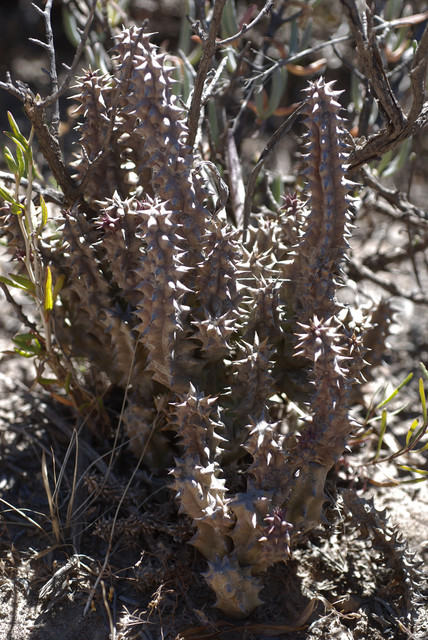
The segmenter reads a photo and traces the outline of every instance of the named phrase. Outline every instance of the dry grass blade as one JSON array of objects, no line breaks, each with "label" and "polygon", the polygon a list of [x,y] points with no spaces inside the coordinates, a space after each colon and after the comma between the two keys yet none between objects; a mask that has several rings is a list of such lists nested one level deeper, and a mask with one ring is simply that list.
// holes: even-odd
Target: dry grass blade
[{"label": "dry grass blade", "polygon": [[42,451],[42,462],[41,460],[43,482],[46,494],[48,500],[50,516],[54,535],[57,544],[61,544],[62,539],[58,515],[58,506],[54,498],[50,488],[47,466],[46,461],[46,457],[44,449]]},{"label": "dry grass blade", "polygon": [[[28,510],[26,509],[21,509],[11,504],[7,501],[4,499],[0,497],[0,501],[8,507],[13,511],[17,513],[22,517],[27,520],[30,524],[34,526],[45,535],[46,535],[46,533],[44,529],[33,519],[24,512]],[[43,515],[45,514],[41,514],[39,515]]]}]

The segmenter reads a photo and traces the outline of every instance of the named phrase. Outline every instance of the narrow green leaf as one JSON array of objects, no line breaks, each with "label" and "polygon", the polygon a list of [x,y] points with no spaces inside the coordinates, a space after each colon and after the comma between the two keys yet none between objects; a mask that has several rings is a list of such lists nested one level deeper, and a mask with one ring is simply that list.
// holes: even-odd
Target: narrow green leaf
[{"label": "narrow green leaf", "polygon": [[49,312],[53,309],[52,280],[52,276],[50,266],[47,267],[47,272],[45,288],[45,293],[44,306],[45,312]]},{"label": "narrow green leaf", "polygon": [[64,382],[64,388],[67,395],[69,394],[71,382],[72,380],[71,373],[67,374],[66,378]]},{"label": "narrow green leaf", "polygon": [[399,468],[404,470],[422,475],[428,477],[428,471],[426,470],[416,468],[405,465],[399,465]]},{"label": "narrow green leaf", "polygon": [[377,405],[376,409],[379,409],[385,406],[395,397],[398,393],[413,377],[413,373],[410,373],[406,378],[392,393],[389,397],[378,405]]},{"label": "narrow green leaf", "polygon": [[46,203],[41,193],[40,195],[40,203],[42,215],[42,219],[41,223],[40,230],[43,229],[47,222],[48,216],[48,212],[47,208]]},{"label": "narrow green leaf", "polygon": [[34,349],[28,349],[26,350],[15,347],[15,353],[22,357],[28,358],[32,358],[38,356],[41,352]]},{"label": "narrow green leaf", "polygon": [[418,449],[415,449],[414,448],[413,453],[421,453],[428,450],[428,441],[424,446]]},{"label": "narrow green leaf", "polygon": [[406,435],[406,447],[408,447],[410,441],[415,430],[419,423],[419,420],[416,418],[412,423]]},{"label": "narrow green leaf", "polygon": [[[9,279],[7,277],[1,276],[0,277],[0,281],[7,285],[8,286],[26,290],[28,291],[28,287],[27,286],[23,286],[22,284]],[[9,274],[11,279],[12,278],[13,278],[12,274]]]},{"label": "narrow green leaf", "polygon": [[19,174],[19,169],[18,164],[13,155],[13,154],[9,148],[10,147],[4,146],[3,153],[4,158],[8,167],[9,171],[14,174]]},{"label": "narrow green leaf", "polygon": [[382,157],[376,169],[376,172],[379,177],[381,176],[389,165],[392,159],[392,151],[387,151]]},{"label": "narrow green leaf", "polygon": [[302,36],[301,36],[299,49],[302,51],[308,48],[309,48],[313,30],[313,24],[312,20],[309,20],[306,28],[304,31]]},{"label": "narrow green leaf", "polygon": [[7,189],[2,187],[0,187],[0,197],[1,197],[6,201],[12,203],[12,204],[15,203],[15,199],[13,194]]},{"label": "narrow green leaf", "polygon": [[421,362],[420,361],[419,365],[427,381],[428,381],[428,371],[424,364]]},{"label": "narrow green leaf", "polygon": [[256,106],[257,112],[260,118],[264,119],[266,111],[267,97],[266,91],[264,90],[263,85],[259,85],[259,86],[255,88],[253,96],[254,98],[254,102]]},{"label": "narrow green leaf", "polygon": [[226,38],[230,37],[234,35],[239,31],[239,27],[237,22],[236,7],[234,0],[228,2],[227,1],[223,10],[221,24],[221,29],[222,37]]},{"label": "narrow green leaf", "polygon": [[55,304],[56,299],[64,284],[66,278],[64,274],[62,274],[57,277],[55,285],[53,289],[52,298],[53,296],[53,301]]},{"label": "narrow green leaf", "polygon": [[419,392],[422,406],[423,418],[423,424],[426,425],[428,424],[427,408],[426,403],[426,399],[424,387],[423,380],[421,377],[419,380]]},{"label": "narrow green leaf", "polygon": [[13,213],[15,215],[20,215],[25,211],[25,207],[19,203],[17,202],[15,202],[11,207],[11,213]]},{"label": "narrow green leaf", "polygon": [[36,287],[34,283],[29,279],[24,276],[23,276],[16,274],[9,274],[9,277],[19,286],[23,289],[33,294],[35,293],[36,289]]},{"label": "narrow green leaf", "polygon": [[296,20],[292,20],[290,24],[290,33],[288,41],[288,52],[289,56],[290,56],[297,52],[298,48],[299,40],[299,31],[298,26]]},{"label": "narrow green leaf", "polygon": [[21,144],[24,149],[27,153],[30,149],[28,142],[21,132],[16,121],[15,120],[11,112],[7,112],[9,123],[13,133],[13,135],[6,132],[4,133],[10,137]]},{"label": "narrow green leaf", "polygon": [[17,285],[6,277],[2,276],[0,276],[0,282],[1,282],[6,285],[12,287],[16,287]]},{"label": "narrow green leaf", "polygon": [[57,379],[51,379],[42,377],[38,377],[37,380],[41,385],[46,386],[58,386],[58,384],[59,384]]},{"label": "narrow green leaf", "polygon": [[[398,415],[405,409],[406,409],[410,402],[406,402],[405,404],[401,406],[397,409],[393,411],[389,411],[389,416],[393,416]],[[375,422],[379,422],[381,420],[381,416],[377,415],[376,417],[376,415],[371,418],[364,423],[368,425],[371,424]]]},{"label": "narrow green leaf", "polygon": [[383,409],[382,414],[382,420],[381,422],[379,438],[375,455],[374,460],[375,461],[378,459],[380,452],[384,436],[386,431],[387,425],[387,411]]},{"label": "narrow green leaf", "polygon": [[42,346],[40,342],[35,335],[30,333],[16,335],[12,340],[16,346],[15,348],[15,352],[24,357],[29,358],[34,357],[40,355],[42,350]]},{"label": "narrow green leaf", "polygon": [[402,143],[399,147],[399,151],[391,161],[390,161],[385,169],[382,173],[382,177],[389,177],[397,173],[405,164],[408,160],[411,151],[412,145],[412,137],[410,137]]},{"label": "narrow green leaf", "polygon": [[288,76],[288,72],[285,66],[283,66],[275,69],[272,75],[272,79],[270,91],[269,96],[269,101],[267,109],[267,113],[265,115],[266,118],[270,116],[278,107],[284,92],[287,82]]},{"label": "narrow green leaf", "polygon": [[413,478],[405,480],[401,480],[397,483],[401,485],[408,484],[414,484],[424,482],[428,481],[427,480],[426,476],[421,478]]},{"label": "narrow green leaf", "polygon": [[16,148],[16,153],[19,171],[19,176],[22,177],[26,175],[28,170],[28,164],[27,159],[20,146],[18,145]]}]

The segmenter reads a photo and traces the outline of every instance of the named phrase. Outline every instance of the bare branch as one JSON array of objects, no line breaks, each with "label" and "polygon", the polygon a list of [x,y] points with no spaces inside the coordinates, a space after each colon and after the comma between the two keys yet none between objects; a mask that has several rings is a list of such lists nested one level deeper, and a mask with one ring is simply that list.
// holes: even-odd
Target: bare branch
[{"label": "bare branch", "polygon": [[341,0],[343,6],[347,15],[350,28],[355,41],[363,73],[368,79],[378,101],[379,107],[386,123],[387,131],[398,132],[406,126],[407,120],[392,90],[385,70],[375,32],[373,28],[373,17],[370,11],[366,11],[362,19],[358,11],[356,0]]},{"label": "bare branch", "polygon": [[413,98],[412,106],[408,115],[409,122],[412,123],[418,118],[422,110],[425,99],[425,81],[427,65],[428,51],[428,25],[427,25],[421,38],[416,52],[414,58],[410,72],[411,83]]},{"label": "bare branch", "polygon": [[58,137],[52,135],[44,119],[44,103],[36,98],[32,92],[28,89],[25,97],[24,108],[29,119],[34,128],[41,150],[49,165],[55,178],[64,194],[64,200],[69,207],[78,199],[79,193],[76,184],[72,179],[63,161],[60,147]]},{"label": "bare branch", "polygon": [[42,102],[42,106],[46,108],[59,99],[68,88],[74,76],[81,56],[85,46],[96,10],[97,0],[93,0],[91,7],[79,45],[77,49],[71,66],[67,73],[65,78],[58,90],[47,97]]},{"label": "bare branch", "polygon": [[15,96],[19,100],[24,103],[27,87],[21,83],[17,82],[15,87],[13,83],[9,71],[7,74],[7,82],[0,82],[0,88]]},{"label": "bare branch", "polygon": [[351,173],[357,170],[365,163],[379,157],[408,138],[415,135],[428,124],[428,100],[423,105],[421,112],[415,121],[407,123],[401,130],[388,132],[387,130],[383,130],[362,143],[357,145],[354,150],[350,155],[348,172]]},{"label": "bare branch", "polygon": [[248,226],[250,213],[253,195],[257,178],[263,165],[276,145],[281,139],[291,128],[300,112],[303,110],[305,104],[303,101],[274,133],[269,140],[261,154],[257,163],[254,167],[249,177],[245,196],[243,220],[244,224],[244,231]]},{"label": "bare branch", "polygon": [[221,41],[217,42],[217,47],[223,46],[231,43],[240,38],[251,29],[260,21],[263,16],[268,14],[271,10],[275,0],[267,0],[267,1],[262,9],[253,21],[247,25],[248,24],[244,24],[241,29],[238,33],[232,36]]},{"label": "bare branch", "polygon": [[[30,38],[31,41],[46,50],[49,56],[49,75],[51,83],[51,91],[54,95],[58,89],[58,79],[56,65],[56,61],[55,46],[52,28],[51,15],[53,0],[46,0],[45,5],[45,9],[43,10],[34,3],[32,3],[33,8],[44,18],[47,43],[46,43],[34,38]],[[53,102],[52,131],[53,135],[57,136],[58,134],[60,118],[58,101]]]},{"label": "bare branch", "polygon": [[394,282],[390,281],[385,278],[378,275],[366,266],[354,258],[349,261],[347,271],[350,277],[357,282],[366,279],[372,282],[387,291],[394,296],[409,300],[416,304],[421,304],[426,305],[428,301],[427,297],[422,292],[408,292],[402,289]]},{"label": "bare branch", "polygon": [[212,59],[216,51],[216,38],[224,7],[226,0],[216,0],[213,11],[209,32],[203,44],[203,51],[201,60],[199,64],[194,86],[192,100],[189,111],[188,118],[188,125],[189,131],[187,143],[192,148],[196,138],[198,127],[202,95],[206,77],[212,62]]},{"label": "bare branch", "polygon": [[[42,195],[45,201],[54,203],[63,206],[64,204],[64,200],[62,192],[53,189],[48,187],[43,186],[37,182],[33,181],[32,184],[32,189],[38,194]],[[16,177],[12,174],[4,171],[0,171],[0,179],[6,183],[16,184]],[[22,176],[20,179],[20,185],[25,188],[28,186],[28,180]]]},{"label": "bare branch", "polygon": [[11,295],[7,286],[2,282],[0,282],[0,287],[4,294],[8,303],[11,304],[18,319],[33,332],[37,333],[37,326],[32,322],[28,318],[23,311],[22,306],[15,301]]}]

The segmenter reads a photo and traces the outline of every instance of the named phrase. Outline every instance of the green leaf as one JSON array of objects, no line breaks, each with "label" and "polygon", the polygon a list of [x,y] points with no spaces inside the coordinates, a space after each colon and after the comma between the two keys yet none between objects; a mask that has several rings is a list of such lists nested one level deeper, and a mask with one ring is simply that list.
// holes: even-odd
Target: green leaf
[{"label": "green leaf", "polygon": [[[401,406],[397,409],[393,411],[389,411],[389,416],[393,416],[398,415],[405,409],[406,409],[410,402],[406,402],[405,404]],[[371,424],[375,422],[379,422],[381,420],[381,416],[376,415],[371,418],[364,423],[368,425]]]},{"label": "green leaf", "polygon": [[53,296],[53,302],[55,302],[59,293],[61,290],[63,286],[66,279],[65,275],[63,274],[62,274],[57,277],[55,285],[53,289],[52,298]]},{"label": "green leaf", "polygon": [[235,0],[230,0],[228,3],[227,1],[223,10],[221,22],[221,32],[223,38],[228,38],[234,35],[239,31],[239,27],[237,21]]},{"label": "green leaf", "polygon": [[422,372],[428,382],[428,371],[424,364],[421,362],[420,361],[419,365],[422,371]]},{"label": "green leaf", "polygon": [[19,203],[17,202],[11,205],[11,213],[13,213],[15,215],[20,215],[25,211],[25,207]]},{"label": "green leaf", "polygon": [[254,97],[254,102],[256,106],[258,116],[263,119],[265,111],[265,106],[267,102],[266,92],[261,84],[260,88],[256,88],[253,95]]},{"label": "green leaf", "polygon": [[48,216],[48,212],[47,208],[46,203],[41,193],[40,195],[40,203],[42,215],[42,219],[40,227],[40,231],[43,229],[47,222]]},{"label": "green leaf", "polygon": [[383,155],[376,169],[377,176],[382,176],[384,172],[389,165],[392,160],[392,151],[390,150]]},{"label": "green leaf", "polygon": [[30,148],[27,140],[20,131],[18,125],[12,115],[11,112],[7,112],[9,123],[13,133],[5,132],[7,135],[17,143],[21,144],[24,151],[28,153],[30,150]]},{"label": "green leaf", "polygon": [[2,276],[0,276],[0,282],[10,287],[17,287],[17,285],[6,277]]},{"label": "green leaf", "polygon": [[13,204],[15,201],[14,195],[7,189],[2,187],[0,187],[0,195],[4,200]]},{"label": "green leaf", "polygon": [[45,293],[44,306],[45,312],[49,312],[53,309],[52,280],[52,276],[50,266],[47,267],[47,272],[45,288]]},{"label": "green leaf", "polygon": [[290,26],[290,35],[288,41],[288,52],[290,56],[297,52],[298,48],[299,38],[299,31],[298,26],[296,20],[292,20]]},{"label": "green leaf", "polygon": [[412,137],[408,137],[399,147],[398,152],[393,159],[389,161],[385,169],[382,173],[382,177],[389,177],[395,174],[400,171],[407,162],[411,151],[412,145]]},{"label": "green leaf", "polygon": [[28,170],[28,162],[26,156],[22,150],[22,148],[18,145],[16,148],[16,153],[18,164],[19,172],[19,176],[22,177],[26,175]]},{"label": "green leaf", "polygon": [[34,334],[30,333],[20,334],[14,337],[12,340],[16,346],[15,351],[20,355],[27,358],[34,357],[40,355],[42,351],[42,346],[39,340]]},{"label": "green leaf", "polygon": [[19,169],[18,164],[13,155],[13,154],[9,148],[10,147],[4,146],[3,153],[3,155],[7,165],[10,172],[16,175],[19,174]]},{"label": "green leaf", "polygon": [[72,382],[72,377],[70,373],[68,373],[64,382],[64,388],[67,395],[69,394],[71,382]]},{"label": "green leaf", "polygon": [[300,44],[300,51],[302,51],[306,49],[310,46],[310,41],[312,37],[313,28],[313,24],[312,20],[309,20],[306,28],[301,37]]},{"label": "green leaf", "polygon": [[428,477],[428,471],[426,470],[416,468],[405,465],[399,465],[399,468],[404,470],[422,475]]},{"label": "green leaf", "polygon": [[267,113],[265,115],[266,118],[270,116],[278,107],[282,97],[284,93],[285,88],[287,84],[288,72],[285,66],[277,67],[272,74],[272,78],[270,91],[269,96],[269,101],[267,109]]},{"label": "green leaf", "polygon": [[414,419],[406,435],[406,447],[408,447],[410,441],[415,430],[419,423],[419,421],[416,417],[416,419]]},{"label": "green leaf", "polygon": [[413,452],[414,453],[421,453],[428,450],[428,441],[425,445],[418,449],[414,449]]},{"label": "green leaf", "polygon": [[35,284],[29,279],[27,277],[16,274],[9,274],[9,277],[14,281],[15,285],[27,291],[32,294],[35,294],[36,290]]},{"label": "green leaf", "polygon": [[385,406],[395,397],[398,393],[413,377],[413,373],[410,373],[406,378],[392,393],[389,397],[378,405],[377,405],[376,409],[379,409]]},{"label": "green leaf", "polygon": [[[16,282],[3,276],[0,276],[0,281],[7,285],[7,286],[22,289],[29,291],[27,284],[25,287],[22,283],[20,283]],[[16,276],[12,276],[14,275],[10,274],[10,278],[16,279],[18,277]],[[34,287],[32,288],[35,288],[33,284],[29,283]]]},{"label": "green leaf", "polygon": [[423,380],[421,377],[419,380],[419,392],[421,401],[423,416],[423,424],[426,426],[428,423],[427,408],[426,403],[426,399],[424,387]]},{"label": "green leaf", "polygon": [[41,385],[46,386],[58,386],[59,384],[58,380],[56,379],[51,379],[42,377],[38,377],[37,380]]}]

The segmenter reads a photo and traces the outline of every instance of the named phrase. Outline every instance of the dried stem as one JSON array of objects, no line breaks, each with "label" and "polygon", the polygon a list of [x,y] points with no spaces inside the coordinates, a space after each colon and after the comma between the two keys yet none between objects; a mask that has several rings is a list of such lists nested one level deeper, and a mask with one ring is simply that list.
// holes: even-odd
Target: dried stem
[{"label": "dried stem", "polygon": [[304,102],[299,105],[287,119],[281,124],[268,141],[260,156],[259,160],[252,170],[248,180],[245,196],[243,220],[244,230],[247,229],[251,210],[253,196],[257,178],[264,164],[276,146],[285,134],[289,132],[296,119],[303,109],[305,105]]},{"label": "dried stem", "polygon": [[264,6],[254,20],[249,24],[244,24],[238,33],[228,38],[222,40],[217,43],[217,47],[224,46],[229,44],[235,41],[240,38],[246,33],[258,24],[262,17],[268,14],[271,10],[275,0],[267,0]]},{"label": "dried stem", "polygon": [[188,125],[189,131],[187,140],[187,144],[193,149],[198,129],[202,95],[207,74],[212,63],[212,59],[215,54],[217,47],[216,39],[219,25],[221,21],[223,10],[226,0],[216,0],[214,7],[209,31],[203,43],[203,52],[201,60],[199,64],[194,86],[192,100],[189,111],[188,118]]},{"label": "dried stem", "polygon": [[[29,39],[43,48],[48,52],[49,60],[49,75],[51,83],[52,93],[54,96],[58,91],[58,79],[56,65],[55,45],[53,35],[51,19],[51,15],[53,0],[47,0],[45,4],[45,10],[40,9],[34,2],[32,5],[43,17],[45,22],[45,29],[47,42],[45,43],[33,38]],[[52,130],[52,134],[57,138],[59,128],[60,118],[58,101],[56,99],[53,105]]]}]

